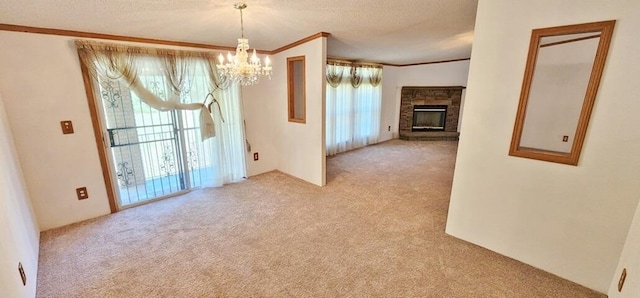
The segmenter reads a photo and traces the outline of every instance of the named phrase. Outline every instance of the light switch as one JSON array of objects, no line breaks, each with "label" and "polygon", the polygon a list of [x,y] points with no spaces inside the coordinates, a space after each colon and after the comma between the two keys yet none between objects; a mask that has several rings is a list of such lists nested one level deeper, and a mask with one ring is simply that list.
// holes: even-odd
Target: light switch
[{"label": "light switch", "polygon": [[73,134],[74,132],[72,121],[69,120],[65,121],[60,121],[63,134]]}]

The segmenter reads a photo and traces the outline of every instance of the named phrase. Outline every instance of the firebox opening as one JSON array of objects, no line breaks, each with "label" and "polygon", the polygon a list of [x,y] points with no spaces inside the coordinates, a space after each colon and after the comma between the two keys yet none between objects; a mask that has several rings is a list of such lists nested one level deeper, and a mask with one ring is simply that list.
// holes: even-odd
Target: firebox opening
[{"label": "firebox opening", "polygon": [[444,131],[447,109],[447,105],[415,105],[413,111],[413,122],[412,131]]}]

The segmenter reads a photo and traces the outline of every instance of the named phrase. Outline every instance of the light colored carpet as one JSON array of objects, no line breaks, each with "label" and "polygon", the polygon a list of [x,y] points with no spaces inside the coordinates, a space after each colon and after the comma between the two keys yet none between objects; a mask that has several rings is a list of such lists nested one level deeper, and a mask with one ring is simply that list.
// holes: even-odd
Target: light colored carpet
[{"label": "light colored carpet", "polygon": [[127,210],[111,215],[42,233],[38,283],[38,297],[420,297],[605,297],[600,294],[527,265],[449,236],[444,233],[457,142],[410,142],[394,140],[327,158],[328,185],[320,188],[278,172],[266,173],[232,185],[195,191],[186,195]]}]

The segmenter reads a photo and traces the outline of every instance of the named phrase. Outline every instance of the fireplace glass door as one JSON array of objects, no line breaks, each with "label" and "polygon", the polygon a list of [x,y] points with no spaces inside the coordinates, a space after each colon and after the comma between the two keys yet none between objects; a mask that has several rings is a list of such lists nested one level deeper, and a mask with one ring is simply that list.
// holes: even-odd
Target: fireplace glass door
[{"label": "fireplace glass door", "polygon": [[413,122],[412,131],[443,131],[445,126],[447,107],[446,105],[415,105],[413,112]]}]

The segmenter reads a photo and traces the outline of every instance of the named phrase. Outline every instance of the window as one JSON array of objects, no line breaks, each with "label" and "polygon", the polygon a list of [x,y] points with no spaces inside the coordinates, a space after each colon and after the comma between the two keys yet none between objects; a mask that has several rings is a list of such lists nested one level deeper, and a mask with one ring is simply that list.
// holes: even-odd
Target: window
[{"label": "window", "polygon": [[327,155],[332,155],[378,142],[380,127],[381,102],[382,98],[380,84],[383,68],[370,66],[342,65],[327,65],[326,118],[326,147]]}]

